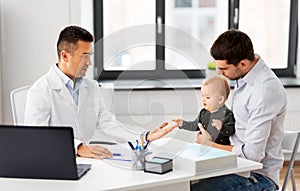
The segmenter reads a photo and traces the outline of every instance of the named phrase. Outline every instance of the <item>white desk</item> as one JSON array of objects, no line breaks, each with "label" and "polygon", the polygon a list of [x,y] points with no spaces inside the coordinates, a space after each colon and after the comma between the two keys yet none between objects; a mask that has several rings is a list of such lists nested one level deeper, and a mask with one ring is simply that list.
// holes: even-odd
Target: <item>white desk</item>
[{"label": "white desk", "polygon": [[237,168],[217,171],[200,175],[193,175],[189,173],[180,171],[174,171],[161,175],[146,173],[142,171],[135,171],[119,168],[111,165],[106,162],[93,159],[81,158],[77,158],[78,162],[92,164],[92,169],[78,181],[47,180],[20,179],[4,178],[0,178],[0,186],[1,190],[18,191],[59,191],[64,191],[68,190],[75,191],[88,191],[111,190],[145,190],[149,191],[160,190],[189,190],[190,184],[190,180],[200,179],[234,173],[247,172],[250,170],[258,169],[262,168],[262,164],[250,161],[242,158],[238,158],[238,164]]}]

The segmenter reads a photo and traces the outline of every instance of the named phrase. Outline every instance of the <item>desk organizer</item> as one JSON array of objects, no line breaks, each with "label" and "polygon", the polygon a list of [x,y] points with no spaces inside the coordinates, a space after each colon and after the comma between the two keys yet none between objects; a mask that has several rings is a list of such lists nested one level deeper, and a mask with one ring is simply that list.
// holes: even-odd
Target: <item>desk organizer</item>
[{"label": "desk organizer", "polygon": [[173,160],[168,158],[158,157],[154,157],[153,159],[149,161],[145,161],[145,167],[144,171],[147,172],[159,174],[163,174],[173,170]]}]

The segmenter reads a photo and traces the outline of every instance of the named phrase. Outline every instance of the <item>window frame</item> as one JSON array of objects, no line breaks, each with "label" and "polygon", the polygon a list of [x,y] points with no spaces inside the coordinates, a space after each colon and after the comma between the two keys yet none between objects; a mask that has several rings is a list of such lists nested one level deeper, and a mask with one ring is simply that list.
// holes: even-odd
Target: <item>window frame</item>
[{"label": "window frame", "polygon": [[[164,52],[165,54],[164,46],[165,42],[164,37],[165,26],[164,28],[165,21],[165,17],[164,13],[165,7],[165,1],[160,0],[156,0],[156,51],[156,66],[155,70],[140,71],[105,71],[103,65],[103,44],[98,44],[95,47],[95,63],[94,65],[95,69],[94,76],[96,80],[100,81],[105,80],[128,79],[147,79],[151,80],[162,79],[169,79],[192,78],[204,78],[204,70],[166,70],[164,67],[164,59],[165,61]],[[94,26],[95,42],[100,42],[103,37],[103,11],[95,11],[103,8],[103,0],[94,0]],[[157,17],[161,17],[162,21],[162,24],[161,28],[162,32],[160,35],[157,31]]]},{"label": "window frame", "polygon": [[[288,49],[287,68],[279,69],[272,69],[275,74],[279,77],[290,77],[295,78],[297,72],[296,68],[297,64],[297,56],[298,52],[297,48],[298,42],[298,0],[289,0],[291,1],[290,5],[290,9],[289,30],[289,36]],[[239,13],[240,9],[239,8],[240,0],[229,0],[229,21],[228,28],[231,29],[229,28],[239,29]]]},{"label": "window frame", "polygon": [[[160,79],[205,78],[205,73],[204,69],[198,70],[166,70],[164,61],[165,59],[165,47],[164,49],[165,41],[164,37],[165,31],[165,0],[156,0],[156,47],[156,65],[155,70],[140,71],[142,70],[134,71],[105,71],[103,65],[103,44],[98,44],[95,46],[94,67],[94,78],[99,81],[109,80],[124,79],[130,80],[135,79],[144,79],[155,80]],[[298,0],[291,0],[290,15],[289,37],[288,58],[287,62],[288,62],[287,68],[281,69],[272,69],[278,77],[296,77],[297,56],[298,24]],[[101,42],[103,38],[103,0],[94,0],[94,27],[95,43]],[[228,7],[228,28],[233,28],[238,29],[239,21],[234,23],[234,19],[236,11],[239,13],[239,0],[229,0]],[[157,28],[158,27],[157,20],[161,16],[162,24],[161,29],[162,31],[159,35]]]}]

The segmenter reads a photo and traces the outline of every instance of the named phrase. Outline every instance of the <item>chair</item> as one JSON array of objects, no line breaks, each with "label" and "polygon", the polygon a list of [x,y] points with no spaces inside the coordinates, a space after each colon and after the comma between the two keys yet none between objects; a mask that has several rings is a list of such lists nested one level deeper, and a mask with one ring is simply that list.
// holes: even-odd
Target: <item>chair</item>
[{"label": "chair", "polygon": [[289,180],[289,178],[291,178],[293,191],[296,191],[296,185],[295,180],[293,167],[294,163],[297,153],[299,145],[300,137],[300,132],[292,131],[285,131],[282,143],[282,149],[286,151],[292,151],[290,159],[289,164],[287,171],[285,175],[284,181],[282,186],[281,191],[285,191]]},{"label": "chair", "polygon": [[27,94],[30,87],[31,86],[23,86],[25,87],[18,88],[13,90],[10,94],[10,98],[12,110],[13,118],[14,125],[23,125],[24,123],[24,117],[26,104]]}]

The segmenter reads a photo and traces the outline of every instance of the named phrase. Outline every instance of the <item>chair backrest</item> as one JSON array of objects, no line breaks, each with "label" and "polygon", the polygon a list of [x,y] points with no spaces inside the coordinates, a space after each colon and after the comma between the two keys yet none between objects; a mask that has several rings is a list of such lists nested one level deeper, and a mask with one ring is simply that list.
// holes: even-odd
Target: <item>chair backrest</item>
[{"label": "chair backrest", "polygon": [[298,150],[300,139],[300,132],[294,131],[285,131],[282,143],[282,149],[287,151],[291,151],[291,157],[289,163],[289,164],[285,177],[281,191],[285,191],[285,189],[286,189],[289,178],[291,177],[293,190],[296,190],[295,177],[294,179],[293,167],[294,163]]},{"label": "chair backrest", "polygon": [[13,119],[14,125],[23,125],[24,123],[24,117],[26,104],[27,94],[30,87],[31,86],[23,86],[25,87],[18,88],[12,91],[10,95],[11,106],[12,108]]}]

